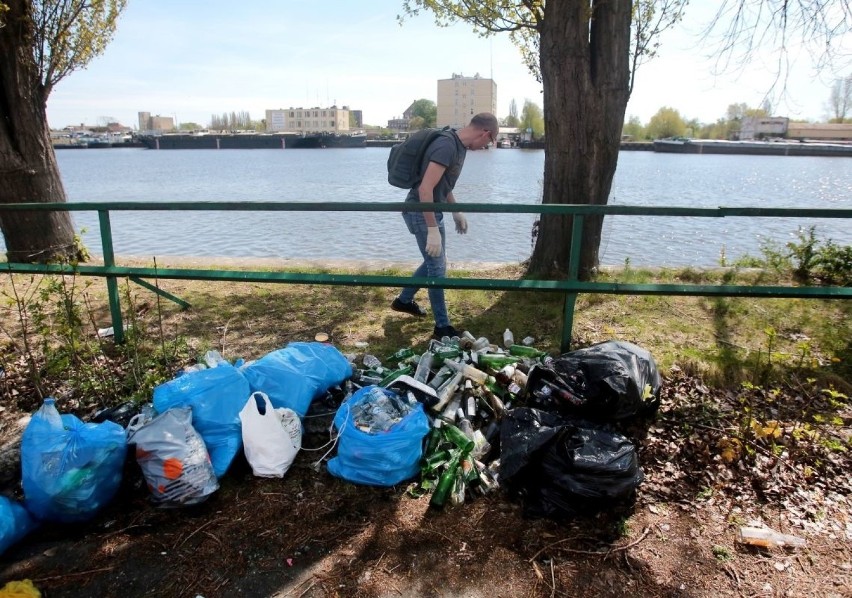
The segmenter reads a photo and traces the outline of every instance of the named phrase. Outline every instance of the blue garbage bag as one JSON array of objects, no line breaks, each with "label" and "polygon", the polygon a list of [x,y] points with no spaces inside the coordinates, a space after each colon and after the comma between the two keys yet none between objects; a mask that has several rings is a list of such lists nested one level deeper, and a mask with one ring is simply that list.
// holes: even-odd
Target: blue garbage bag
[{"label": "blue garbage bag", "polygon": [[7,549],[20,540],[36,527],[36,523],[31,517],[23,505],[5,496],[0,496],[0,555],[2,555]]},{"label": "blue garbage bag", "polygon": [[[395,409],[395,413],[408,412],[396,422],[386,419],[386,411],[375,408],[375,404],[388,400],[397,406],[406,400],[390,390],[374,386],[368,386],[359,390],[347,401],[342,404],[336,413],[333,423],[339,434],[338,454],[327,463],[328,471],[333,475],[354,483],[375,486],[392,486],[418,475],[423,448],[423,440],[430,428],[422,403],[416,402],[403,410]],[[370,421],[366,423],[361,417],[365,412]],[[380,416],[384,421],[378,422]]]},{"label": "blue garbage bag", "polygon": [[192,425],[201,436],[209,454],[215,475],[220,478],[224,475],[235,457],[242,450],[242,435],[239,414],[251,393],[248,382],[239,369],[226,362],[221,362],[216,367],[189,372],[156,387],[153,392],[153,403],[155,411],[161,414],[175,407],[189,407],[192,412]]},{"label": "blue garbage bag", "polygon": [[22,481],[26,508],[36,519],[60,522],[78,522],[88,520],[113,498],[120,485],[127,446],[124,428],[113,422],[85,423],[72,414],[59,414],[53,398],[47,398],[31,419],[23,434],[21,447]]},{"label": "blue garbage bag", "polygon": [[343,382],[352,375],[352,366],[341,352],[332,345],[315,342],[292,342],[284,348],[269,353],[252,363],[245,365],[242,370],[250,385],[252,392],[264,392],[269,398],[274,408],[289,408],[296,412],[300,418],[304,417],[312,401],[326,393],[328,389]]}]

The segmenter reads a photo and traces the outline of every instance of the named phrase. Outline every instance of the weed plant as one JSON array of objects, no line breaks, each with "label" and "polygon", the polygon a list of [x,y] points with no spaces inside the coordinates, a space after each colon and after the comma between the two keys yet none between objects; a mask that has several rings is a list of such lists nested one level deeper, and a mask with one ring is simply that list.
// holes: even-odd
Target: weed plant
[{"label": "weed plant", "polygon": [[58,395],[68,399],[78,409],[101,408],[127,400],[138,401],[149,400],[153,387],[165,380],[170,379],[188,357],[187,343],[180,334],[168,338],[162,325],[162,307],[158,299],[155,309],[141,308],[127,279],[122,286],[125,328],[124,343],[117,344],[103,323],[110,318],[102,288],[94,282],[75,275],[9,275],[2,291],[7,313],[0,324],[0,330],[5,338],[4,371],[15,380],[15,394],[8,385],[7,392],[24,403],[21,408],[32,409],[45,397]]}]

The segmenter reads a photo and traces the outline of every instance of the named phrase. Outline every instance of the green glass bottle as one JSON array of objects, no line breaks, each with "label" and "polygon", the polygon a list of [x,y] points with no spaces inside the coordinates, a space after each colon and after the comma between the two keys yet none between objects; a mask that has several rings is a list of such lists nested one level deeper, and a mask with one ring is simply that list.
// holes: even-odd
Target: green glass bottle
[{"label": "green glass bottle", "polygon": [[450,346],[436,350],[434,353],[435,358],[442,362],[445,359],[454,359],[462,355],[462,350],[459,348]]},{"label": "green glass bottle", "polygon": [[386,372],[384,378],[380,381],[379,386],[386,386],[401,376],[405,375],[409,375],[413,370],[413,366],[407,365],[391,372]]},{"label": "green glass bottle", "polygon": [[424,457],[427,459],[434,453],[440,444],[442,436],[440,426],[433,426],[428,436],[424,453]]},{"label": "green glass bottle", "polygon": [[469,453],[474,447],[474,442],[464,434],[464,432],[454,425],[446,422],[441,428],[446,439],[457,447],[464,453]]},{"label": "green glass bottle", "polygon": [[514,344],[509,347],[509,353],[516,356],[532,358],[534,359],[543,357],[548,355],[547,352],[523,345]]},{"label": "green glass bottle", "polygon": [[388,362],[397,363],[414,356],[415,354],[413,349],[409,348],[402,348],[397,351],[386,360]]},{"label": "green glass bottle", "polygon": [[459,466],[459,453],[457,452],[450,461],[446,469],[441,475],[430,499],[430,505],[439,508],[443,507],[454,485],[456,479]]},{"label": "green glass bottle", "polygon": [[477,358],[478,364],[481,366],[486,366],[491,368],[497,370],[507,365],[511,365],[516,363],[520,360],[519,356],[495,354],[479,354]]},{"label": "green glass bottle", "polygon": [[423,471],[424,476],[434,473],[443,465],[447,463],[451,460],[451,453],[447,450],[440,450],[430,455],[424,460]]}]

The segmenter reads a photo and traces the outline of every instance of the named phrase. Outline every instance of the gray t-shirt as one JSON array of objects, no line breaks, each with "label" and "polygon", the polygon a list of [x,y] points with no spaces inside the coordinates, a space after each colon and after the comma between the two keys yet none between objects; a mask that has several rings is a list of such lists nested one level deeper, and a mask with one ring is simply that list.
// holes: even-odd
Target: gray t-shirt
[{"label": "gray t-shirt", "polygon": [[[466,154],[466,149],[459,139],[455,131],[451,130],[452,136],[440,135],[430,144],[425,153],[420,171],[424,173],[430,162],[435,162],[447,168],[433,192],[433,202],[438,203],[445,203],[448,195],[454,188],[462,169]],[[406,221],[410,229],[412,224],[425,224],[422,212],[405,212]],[[405,202],[419,202],[419,185],[408,192]],[[439,212],[434,212],[439,225],[443,219],[443,214]]]}]

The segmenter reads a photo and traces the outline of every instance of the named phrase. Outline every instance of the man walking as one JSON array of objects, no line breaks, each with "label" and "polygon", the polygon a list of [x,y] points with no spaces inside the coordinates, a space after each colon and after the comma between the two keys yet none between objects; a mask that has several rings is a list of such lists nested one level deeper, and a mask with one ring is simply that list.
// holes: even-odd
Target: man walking
[{"label": "man walking", "polygon": [[[424,173],[421,181],[408,192],[405,202],[435,203],[456,203],[453,190],[462,169],[467,150],[480,150],[495,142],[499,129],[499,123],[492,113],[481,113],[472,117],[468,125],[458,130],[450,130],[450,135],[441,135],[435,138],[426,150],[420,172]],[[443,278],[446,274],[445,231],[442,212],[403,212],[403,217],[410,232],[414,235],[424,261],[414,272],[413,277]],[[458,332],[450,323],[443,288],[429,287],[428,295],[435,322],[433,338],[460,336]],[[425,316],[426,312],[413,300],[420,287],[404,287],[390,306],[393,310],[417,316]],[[460,212],[452,212],[457,234],[466,234],[468,225],[465,216]]]}]

